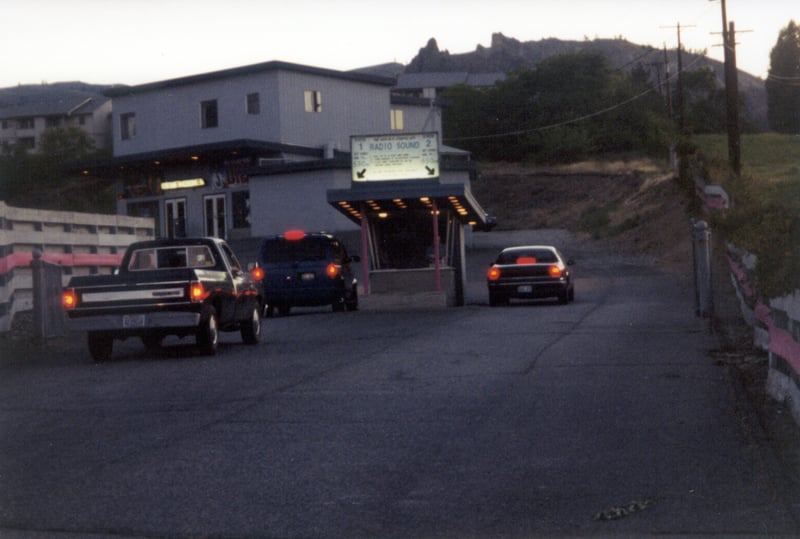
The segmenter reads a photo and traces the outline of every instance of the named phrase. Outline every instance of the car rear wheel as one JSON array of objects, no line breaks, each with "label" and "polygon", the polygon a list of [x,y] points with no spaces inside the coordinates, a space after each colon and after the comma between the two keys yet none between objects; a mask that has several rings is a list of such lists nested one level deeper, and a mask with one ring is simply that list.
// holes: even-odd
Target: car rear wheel
[{"label": "car rear wheel", "polygon": [[259,343],[261,338],[261,323],[258,305],[252,307],[251,314],[248,319],[241,322],[240,330],[243,342],[246,344],[253,345]]},{"label": "car rear wheel", "polygon": [[207,355],[213,355],[217,352],[219,337],[219,331],[216,310],[212,307],[208,307],[201,319],[200,325],[196,337],[196,343],[202,354]]},{"label": "car rear wheel", "polygon": [[113,337],[107,333],[99,332],[88,332],[88,345],[90,353],[94,361],[98,362],[107,361],[111,357],[113,349]]}]

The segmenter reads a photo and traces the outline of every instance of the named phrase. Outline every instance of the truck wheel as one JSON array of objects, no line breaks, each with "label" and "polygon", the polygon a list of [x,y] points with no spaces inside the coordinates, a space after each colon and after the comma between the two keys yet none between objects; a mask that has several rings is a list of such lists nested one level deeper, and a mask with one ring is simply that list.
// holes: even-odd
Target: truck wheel
[{"label": "truck wheel", "polygon": [[217,352],[219,337],[219,331],[216,311],[213,307],[209,307],[202,316],[196,337],[196,343],[202,354],[207,355],[213,355]]},{"label": "truck wheel", "polygon": [[261,323],[258,305],[254,305],[251,310],[251,314],[249,318],[241,322],[240,329],[243,342],[249,345],[254,345],[260,342],[261,336]]},{"label": "truck wheel", "polygon": [[88,332],[88,345],[90,353],[94,361],[101,362],[110,359],[113,349],[113,338],[111,335],[101,332]]}]

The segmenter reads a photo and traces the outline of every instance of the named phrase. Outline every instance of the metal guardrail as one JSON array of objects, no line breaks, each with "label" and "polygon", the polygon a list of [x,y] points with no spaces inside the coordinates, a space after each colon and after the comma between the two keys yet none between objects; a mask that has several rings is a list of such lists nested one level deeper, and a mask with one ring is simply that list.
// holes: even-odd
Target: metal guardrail
[{"label": "metal guardrail", "polygon": [[15,312],[32,311],[34,302],[34,288],[32,262],[36,251],[40,252],[42,261],[60,266],[62,271],[62,285],[73,275],[109,273],[118,265],[126,247],[134,241],[154,238],[154,219],[115,215],[54,211],[12,207],[0,200],[0,332],[6,332],[10,330]]}]

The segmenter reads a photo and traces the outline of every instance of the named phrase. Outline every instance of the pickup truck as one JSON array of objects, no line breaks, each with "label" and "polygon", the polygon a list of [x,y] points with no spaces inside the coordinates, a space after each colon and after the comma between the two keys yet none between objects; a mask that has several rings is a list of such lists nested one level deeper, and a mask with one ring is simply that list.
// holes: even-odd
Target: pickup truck
[{"label": "pickup truck", "polygon": [[120,267],[111,275],[73,276],[63,291],[62,299],[68,330],[87,331],[89,352],[96,362],[111,358],[114,340],[139,337],[148,349],[158,348],[167,335],[181,336],[193,335],[202,354],[213,355],[217,350],[220,331],[239,331],[246,345],[260,342],[263,304],[260,288],[256,283],[264,273],[256,266],[251,273],[246,273],[225,240],[213,238],[182,238],[142,241],[131,244],[123,256]]}]

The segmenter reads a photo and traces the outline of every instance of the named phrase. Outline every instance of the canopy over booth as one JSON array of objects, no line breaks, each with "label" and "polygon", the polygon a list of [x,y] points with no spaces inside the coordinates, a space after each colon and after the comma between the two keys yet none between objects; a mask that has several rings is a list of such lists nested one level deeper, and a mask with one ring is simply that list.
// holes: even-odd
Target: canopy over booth
[{"label": "canopy over booth", "polygon": [[[464,256],[464,227],[468,225],[480,230],[490,230],[495,222],[480,206],[465,183],[443,183],[427,180],[405,180],[353,184],[350,189],[336,189],[327,191],[327,202],[361,227],[364,292],[370,294],[370,278],[387,282],[402,283],[416,290],[425,290],[427,284],[432,285],[431,291],[449,293],[451,287],[455,305],[462,305],[465,273]],[[397,272],[413,271],[418,282],[409,285]],[[419,272],[433,276],[432,282],[419,276]],[[446,282],[443,288],[443,273]]]}]

